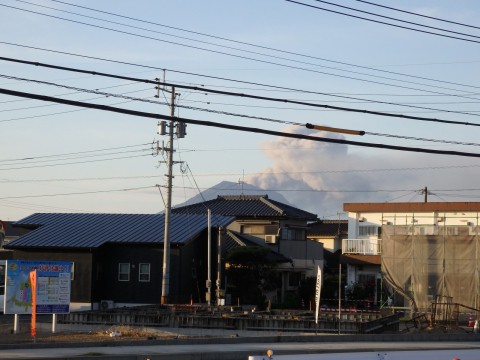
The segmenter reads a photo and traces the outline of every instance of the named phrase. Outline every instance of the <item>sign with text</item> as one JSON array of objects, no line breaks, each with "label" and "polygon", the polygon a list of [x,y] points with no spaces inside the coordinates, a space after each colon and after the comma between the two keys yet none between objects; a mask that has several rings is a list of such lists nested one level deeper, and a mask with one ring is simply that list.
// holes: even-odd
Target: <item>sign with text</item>
[{"label": "sign with text", "polygon": [[56,314],[69,313],[71,284],[71,279],[72,263],[68,262],[25,260],[7,260],[6,267],[5,299],[4,308],[4,314],[32,314],[32,285],[30,277],[30,272],[36,269],[36,314]]},{"label": "sign with text", "polygon": [[320,266],[318,266],[317,273],[316,285],[315,298],[315,323],[318,324],[318,319],[319,309],[321,297],[322,276],[322,275]]}]

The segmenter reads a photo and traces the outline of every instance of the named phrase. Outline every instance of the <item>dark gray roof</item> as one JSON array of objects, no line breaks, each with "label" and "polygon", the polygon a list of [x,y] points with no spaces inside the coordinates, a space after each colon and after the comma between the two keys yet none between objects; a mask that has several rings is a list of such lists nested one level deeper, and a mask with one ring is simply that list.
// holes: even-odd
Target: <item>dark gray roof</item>
[{"label": "dark gray roof", "polygon": [[[99,247],[106,243],[157,244],[163,243],[165,218],[164,214],[105,214],[83,213],[37,213],[16,222],[14,225],[33,229],[32,231],[9,243],[6,247],[12,249],[28,247],[94,248]],[[185,215],[171,214],[170,241],[172,245],[176,244],[180,245],[188,242],[198,236],[200,232],[207,228],[207,217],[200,215]],[[214,227],[227,225],[235,219],[229,217],[212,215],[210,224]]]},{"label": "dark gray roof", "polygon": [[320,220],[314,223],[309,224],[309,228],[307,232],[307,236],[329,236],[344,235],[348,234],[348,220]]},{"label": "dark gray roof", "polygon": [[317,215],[310,213],[286,204],[281,203],[277,201],[269,199],[267,195],[242,195],[238,196],[219,196],[215,199],[204,202],[172,209],[172,212],[179,214],[202,214],[207,212],[208,207],[212,214],[218,214],[226,216],[234,216],[238,218],[253,217],[257,218],[261,217],[266,218],[293,218],[311,221],[317,219]]},{"label": "dark gray roof", "polygon": [[269,252],[267,257],[271,262],[278,263],[283,263],[292,262],[291,259],[276,251],[269,245],[265,243],[265,241],[258,238],[237,232],[229,230],[227,230],[225,235],[223,239],[224,241],[223,245],[225,250],[227,253],[236,248],[244,246],[257,246],[269,248]]}]

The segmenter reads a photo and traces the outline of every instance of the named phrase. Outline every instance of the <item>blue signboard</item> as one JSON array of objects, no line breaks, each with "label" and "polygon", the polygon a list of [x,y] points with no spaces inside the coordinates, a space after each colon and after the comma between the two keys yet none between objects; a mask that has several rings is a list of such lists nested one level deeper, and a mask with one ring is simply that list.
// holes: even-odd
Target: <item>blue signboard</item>
[{"label": "blue signboard", "polygon": [[68,313],[70,305],[71,276],[72,266],[72,262],[12,260],[7,260],[6,267],[6,272],[4,314],[31,314],[32,298],[30,279],[30,271],[37,270],[36,314],[55,314]]}]

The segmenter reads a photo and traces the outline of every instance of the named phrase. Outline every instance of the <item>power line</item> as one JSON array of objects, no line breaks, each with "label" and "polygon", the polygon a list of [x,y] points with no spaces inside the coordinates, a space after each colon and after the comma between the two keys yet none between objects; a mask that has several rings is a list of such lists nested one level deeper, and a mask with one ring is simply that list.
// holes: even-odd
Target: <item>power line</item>
[{"label": "power line", "polygon": [[128,145],[116,147],[112,147],[92,150],[81,151],[65,153],[48,155],[32,156],[19,158],[7,159],[0,159],[0,163],[3,162],[21,161],[28,160],[42,159],[46,158],[59,157],[75,155],[88,154],[96,152],[101,152],[114,150],[125,149],[135,147],[150,145],[150,143],[142,143],[144,144],[132,145]]},{"label": "power line", "polygon": [[[274,189],[249,189],[248,192],[263,192],[267,191],[288,192],[322,193],[383,193],[406,192],[412,193],[413,192],[418,193],[417,189],[413,190],[409,189],[364,189],[360,190],[344,189],[283,189],[276,188]],[[35,198],[66,196],[88,195],[93,194],[136,191],[140,190],[151,189],[158,187],[165,187],[159,184],[152,186],[146,186],[130,188],[103,190],[99,190],[78,192],[60,193],[50,194],[28,195],[8,196],[0,197],[0,200]],[[190,190],[207,190],[209,189],[221,191],[227,190],[231,190],[231,188],[221,188],[217,187],[205,188],[191,187],[183,186],[182,188]],[[452,189],[438,191],[448,191],[452,192],[463,191],[480,191],[480,189],[460,189],[458,190]],[[443,195],[446,196],[455,196],[460,197],[463,195]]]},{"label": "power line", "polygon": [[[140,101],[152,103],[158,103],[168,105],[167,103],[160,102],[152,100],[143,99],[128,97],[124,95],[101,92],[74,87],[48,82],[8,76],[0,74],[0,77],[5,77],[18,80],[29,81],[71,89],[74,89],[78,92],[85,92],[99,94],[109,97],[118,97],[135,101]],[[292,122],[269,118],[241,114],[228,112],[181,105],[177,105],[177,108],[184,108],[192,110],[203,111],[230,116],[242,117],[285,124],[291,124],[299,126],[303,126],[303,124],[296,122]],[[432,139],[416,137],[370,132],[363,132],[369,135],[412,140],[431,142],[444,143],[471,146],[480,146],[478,143],[454,141],[436,139]]]},{"label": "power line", "polygon": [[217,122],[190,119],[179,117],[174,117],[152,113],[143,112],[103,105],[87,103],[57,98],[47,96],[4,89],[0,89],[0,93],[13,96],[29,98],[44,101],[56,102],[72,106],[83,107],[141,117],[172,121],[179,121],[188,124],[222,128],[232,130],[246,132],[257,133],[275,136],[315,141],[365,147],[414,152],[435,154],[440,155],[449,155],[469,157],[480,157],[480,154],[454,151],[450,151],[405,147],[392,145],[368,143],[355,141],[327,138],[321,138],[312,136],[274,131],[256,128],[226,124],[222,124]]},{"label": "power line", "polygon": [[429,142],[444,143],[469,146],[480,146],[480,143],[466,142],[454,141],[439,139],[424,138],[418,137],[406,136],[396,135],[381,133],[377,133],[365,131],[365,135],[379,136],[384,137],[403,139],[421,141]]},{"label": "power line", "polygon": [[281,53],[317,60],[364,69],[379,72],[414,78],[453,85],[478,88],[473,85],[468,85],[452,82],[435,79],[407,74],[370,67],[328,59],[294,52],[251,43],[227,38],[210,34],[185,29],[145,20],[110,12],[104,11],[59,0],[51,0],[51,1],[74,7],[85,9],[94,12],[98,12],[112,16],[126,19],[175,30],[211,38],[215,39],[248,46]]},{"label": "power line", "polygon": [[367,18],[345,13],[308,4],[297,1],[291,0],[285,0],[285,1],[296,4],[316,9],[346,16],[376,23],[390,26],[405,29],[427,34],[453,39],[465,41],[475,43],[480,43],[480,41],[475,40],[471,39],[467,39],[459,37],[443,34],[433,32],[419,29],[412,28],[396,24],[393,24],[377,20]]},{"label": "power line", "polygon": [[[67,160],[80,159],[96,157],[101,157],[113,155],[136,153],[140,152],[144,152],[147,150],[151,151],[151,149],[143,149],[139,150],[132,150],[120,152],[108,153],[98,154],[78,155],[65,157],[58,159],[32,160],[24,160],[19,163],[25,165],[31,164],[46,163],[61,161]],[[18,165],[14,163],[8,163],[6,164],[0,164],[0,170],[5,170],[1,167],[8,166],[14,166]],[[51,164],[46,166],[55,166],[67,164],[72,164],[70,163],[61,163],[59,164]],[[118,158],[110,158],[106,159],[100,159],[99,161],[107,160],[120,159]],[[12,167],[8,169],[13,169]],[[148,155],[152,155],[151,153]]]},{"label": "power line", "polygon": [[5,168],[0,168],[0,171],[13,170],[17,170],[35,168],[39,168],[59,166],[69,165],[76,164],[74,165],[81,164],[99,162],[115,160],[119,160],[136,158],[141,157],[148,156],[152,156],[152,154],[146,154],[142,155],[127,156],[119,157],[115,157],[104,159],[90,160],[71,162],[66,162],[54,164],[31,165],[29,166],[21,166]]},{"label": "power line", "polygon": [[33,198],[47,197],[66,196],[78,195],[95,194],[103,193],[120,192],[134,191],[138,190],[151,189],[157,186],[143,186],[145,187],[127,188],[122,189],[102,190],[82,192],[63,193],[51,194],[29,195],[14,196],[10,196],[0,197],[0,200],[12,199]]},{"label": "power line", "polygon": [[[76,92],[81,93],[99,94],[103,97],[115,97],[125,99],[132,101],[137,101],[163,105],[170,105],[166,102],[141,98],[132,97],[124,95],[125,93],[121,94],[107,93],[96,90],[92,90],[70,86],[51,82],[22,78],[0,74],[0,78],[7,78],[22,81],[32,82],[44,85],[48,85],[68,89],[76,90]],[[266,121],[284,124],[296,125],[303,126],[303,124],[296,122],[281,120],[265,117],[234,113],[231,112],[208,109],[177,104],[175,107],[198,111],[202,111],[212,113],[230,116],[240,117]],[[50,105],[37,106],[31,108],[50,106],[57,105],[59,104],[48,104]],[[95,98],[91,99],[86,99],[87,101],[99,98]],[[25,108],[20,109],[13,109],[16,110],[24,110]],[[7,120],[0,120],[1,122]],[[138,91],[144,91],[143,89]]]},{"label": "power line", "polygon": [[[480,27],[475,26],[458,22],[443,19],[431,16],[421,14],[408,11],[395,8],[370,2],[369,1],[359,0],[354,0],[356,1],[379,7],[385,8],[391,10],[417,16],[435,20],[448,23],[471,28],[480,29]],[[54,1],[56,0],[51,0]]]},{"label": "power line", "polygon": [[64,178],[34,179],[0,179],[0,183],[24,183],[33,182],[37,183],[46,182],[67,182],[90,181],[94,181],[117,180],[134,180],[143,179],[158,178],[158,175],[137,175],[135,176],[126,176],[104,177],[98,177],[76,178]]},{"label": "power line", "polygon": [[[153,84],[158,85],[173,86],[177,88],[186,89],[222,95],[232,96],[253,99],[294,104],[322,108],[368,114],[382,116],[395,117],[415,120],[428,121],[450,124],[457,124],[475,126],[480,126],[479,124],[464,122],[445,120],[398,114],[360,109],[349,108],[322,104],[315,104],[307,102],[284,99],[227,91],[223,91],[194,86],[183,85],[166,82],[156,81],[145,79],[141,79],[99,72],[72,68],[16,59],[0,57],[0,60],[17,62],[25,64],[57,69],[62,70],[89,74],[107,77]],[[475,114],[463,113],[461,114],[473,115],[478,116]],[[438,111],[453,112],[446,110],[440,110]],[[73,89],[80,89],[73,87],[67,87]],[[33,81],[41,83],[41,81],[35,80]],[[66,87],[65,85],[57,85],[62,87]],[[8,76],[4,75],[4,77],[15,78]],[[100,92],[89,91],[99,94]]]},{"label": "power line", "polygon": [[370,12],[350,7],[332,3],[327,1],[321,0],[314,0],[314,1],[346,9],[362,13],[379,17],[400,22],[408,24],[431,29],[438,30],[449,33],[471,37],[480,38],[480,36],[473,35],[440,28],[422,24],[400,19],[395,18]]},{"label": "power line", "polygon": [[[228,53],[228,52],[204,48],[197,46],[184,44],[168,40],[156,38],[150,36],[142,35],[130,32],[87,23],[80,21],[64,18],[52,15],[24,9],[8,5],[0,4],[2,6],[18,10],[36,14],[61,20],[101,29],[120,33],[126,35],[143,38],[189,48],[227,56],[266,64],[279,66],[291,69],[304,71],[359,81],[371,83],[379,85],[390,86],[412,90],[421,91],[425,91],[427,90],[418,89],[399,85],[395,85],[377,81],[362,79],[344,75],[329,73],[322,71],[305,68],[271,61],[254,58],[241,55]],[[367,74],[361,74],[368,76],[409,83],[408,81],[393,79]],[[292,62],[306,63],[297,60],[283,59]],[[335,70],[354,73],[356,72],[340,69]],[[271,55],[261,54],[259,55],[279,58]],[[438,87],[438,86],[419,84],[425,86]],[[310,65],[317,66],[319,65],[307,63]],[[246,52],[252,52],[245,50],[240,50]]]},{"label": "power line", "polygon": [[[329,93],[324,93],[316,91],[298,89],[289,87],[275,85],[265,84],[254,82],[209,75],[205,75],[196,73],[171,69],[167,69],[153,66],[145,65],[122,61],[104,58],[78,54],[67,52],[19,44],[2,41],[0,41],[0,44],[4,44],[19,47],[71,56],[108,62],[150,69],[173,72],[179,74],[224,81],[256,86],[265,87],[273,89],[298,92],[308,94],[313,94],[360,100],[383,104],[401,106],[400,104],[361,99]],[[22,63],[30,63],[34,65],[40,66],[41,63],[7,58],[0,58],[0,59],[8,61],[14,61]],[[436,95],[449,96],[477,100],[479,99],[455,94],[451,94],[433,93]],[[96,72],[90,72],[91,75]],[[177,85],[175,86],[179,87],[182,85]]]},{"label": "power line", "polygon": [[[472,164],[470,165],[433,166],[401,168],[388,168],[368,169],[328,170],[306,171],[287,171],[283,172],[273,171],[264,172],[242,173],[220,173],[196,174],[195,177],[210,177],[241,176],[278,175],[292,174],[299,175],[314,175],[337,174],[342,175],[352,173],[363,173],[409,171],[424,171],[441,170],[450,171],[453,169],[467,169],[480,167],[480,165]],[[0,183],[22,183],[33,182],[37,183],[46,182],[66,182],[89,181],[125,180],[132,180],[143,179],[158,178],[158,175],[137,175],[133,176],[98,177],[76,178],[45,178],[41,179],[37,178],[33,179],[0,179]],[[225,149],[215,150],[216,151],[225,151]],[[245,151],[245,149],[233,149],[237,150]]]}]

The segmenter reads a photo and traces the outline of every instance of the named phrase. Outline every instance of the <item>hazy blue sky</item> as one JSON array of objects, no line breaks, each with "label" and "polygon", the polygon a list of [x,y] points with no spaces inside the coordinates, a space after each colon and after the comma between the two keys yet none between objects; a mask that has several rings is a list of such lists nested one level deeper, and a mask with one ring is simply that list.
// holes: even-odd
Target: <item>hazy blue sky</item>
[{"label": "hazy blue sky", "polygon": [[[476,124],[480,124],[480,71],[480,29],[389,10],[354,0],[337,0],[336,5],[379,14],[382,18],[314,0],[298,0],[305,5],[281,0],[204,0],[149,1],[105,0],[100,1],[0,0],[0,56],[151,80],[165,76],[167,81],[214,89],[332,106]],[[150,213],[162,211],[166,169],[162,156],[152,156],[151,143],[168,139],[157,134],[156,120],[0,95],[0,219],[16,220],[35,212],[95,212]],[[221,181],[244,182],[280,192],[294,205],[324,217],[337,216],[344,202],[395,201],[424,201],[416,190],[429,187],[429,201],[479,201],[479,158],[408,152],[289,139],[188,124],[186,137],[175,142],[175,160],[184,163],[175,165],[173,204],[178,204]],[[218,95],[179,89],[176,115],[187,118],[364,142],[480,154],[477,126],[407,119]],[[0,88],[169,115],[169,93],[158,93],[151,84],[63,71],[1,61]],[[381,0],[378,4],[475,27],[480,16],[480,4],[474,1],[429,0],[401,1]],[[309,130],[297,124],[308,123],[366,131],[363,137]],[[326,9],[445,35],[444,37],[368,21],[331,12]],[[94,90],[148,100],[147,102],[85,92],[78,89]],[[426,28],[385,18],[385,16],[430,26]],[[219,112],[235,113],[251,117],[230,116]]]}]

